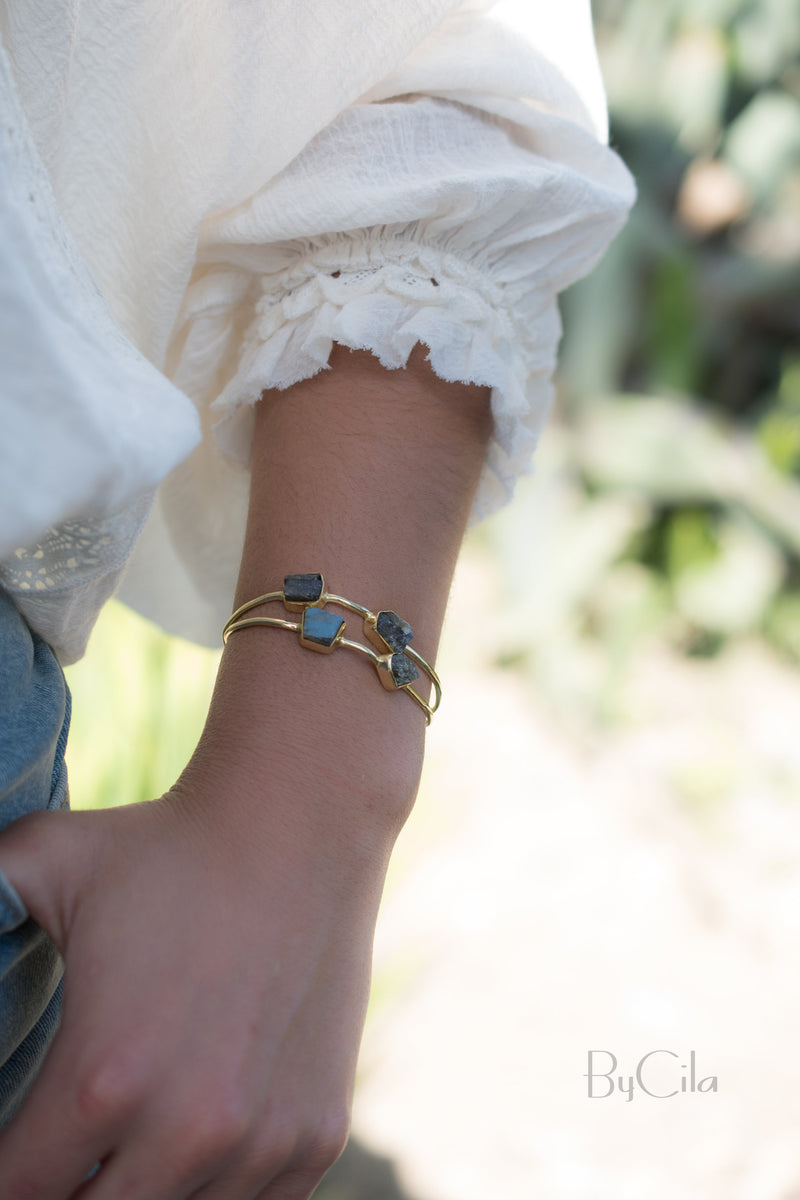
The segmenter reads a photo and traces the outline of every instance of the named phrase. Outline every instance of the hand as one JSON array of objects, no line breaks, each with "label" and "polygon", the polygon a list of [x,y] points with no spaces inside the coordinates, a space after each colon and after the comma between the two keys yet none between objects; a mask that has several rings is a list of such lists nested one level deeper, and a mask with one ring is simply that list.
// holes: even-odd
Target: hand
[{"label": "hand", "polygon": [[[276,820],[268,838],[238,825],[218,803],[213,829],[202,807],[180,791],[153,802],[104,812],[35,814],[15,822],[0,838],[0,863],[39,923],[48,931],[66,961],[63,1021],[32,1092],[0,1139],[0,1172],[6,1200],[306,1200],[346,1140],[356,1058],[366,1005],[373,930],[386,856],[359,855],[356,867]],[[103,1165],[91,1182],[80,1183],[97,1160]]]}]

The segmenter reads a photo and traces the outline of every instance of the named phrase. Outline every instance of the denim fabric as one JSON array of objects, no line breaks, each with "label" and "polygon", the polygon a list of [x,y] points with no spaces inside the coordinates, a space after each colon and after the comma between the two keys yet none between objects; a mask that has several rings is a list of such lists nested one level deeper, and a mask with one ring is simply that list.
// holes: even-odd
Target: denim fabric
[{"label": "denim fabric", "polygon": [[[37,809],[68,809],[67,773],[64,758],[72,702],[61,666],[49,646],[30,629],[7,594],[0,588],[0,830],[24,814]],[[0,869],[0,1127],[13,1116],[35,1076],[56,1031],[60,1017],[63,964],[50,938],[30,917],[18,893]]]}]

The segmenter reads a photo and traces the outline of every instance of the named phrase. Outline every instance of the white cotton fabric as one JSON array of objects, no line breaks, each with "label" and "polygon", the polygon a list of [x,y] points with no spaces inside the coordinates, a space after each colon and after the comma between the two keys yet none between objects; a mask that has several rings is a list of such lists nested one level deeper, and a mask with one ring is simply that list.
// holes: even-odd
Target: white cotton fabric
[{"label": "white cotton fabric", "polygon": [[[215,646],[231,603],[244,535],[253,404],[265,387],[286,387],[325,368],[333,341],[374,352],[387,368],[402,368],[417,341],[426,344],[437,375],[491,387],[494,431],[473,516],[483,516],[508,498],[518,475],[528,467],[548,406],[560,327],[555,296],[594,264],[621,225],[634,196],[630,176],[606,143],[606,115],[587,2],[411,0],[348,0],[347,6],[285,0],[195,0],[190,4],[111,0],[0,0],[0,33],[20,110],[7,127],[29,147],[25,161],[5,151],[19,194],[42,156],[37,195],[53,194],[48,220],[66,227],[87,267],[69,255],[74,318],[98,344],[68,388],[53,383],[58,348],[73,332],[52,298],[30,305],[40,356],[50,372],[41,420],[33,430],[22,397],[38,387],[36,359],[12,364],[3,401],[0,579],[66,663],[80,656],[97,610],[128,562],[119,595],[170,630]],[[32,236],[0,257],[0,303],[6,304],[29,259],[50,260],[53,247]],[[50,463],[42,523],[21,520],[4,498],[28,487],[32,460]],[[130,344],[111,339],[89,272]],[[94,365],[104,354],[119,378],[112,383]]]},{"label": "white cotton fabric", "polygon": [[[48,180],[32,142],[14,92],[8,61],[0,46],[0,373],[2,384],[2,438],[0,445],[0,581],[41,632],[74,659],[82,652],[99,609],[113,592],[150,509],[157,486],[200,440],[199,420],[193,404],[129,343],[111,314],[59,214]],[[146,442],[141,430],[158,427],[161,436]]]}]

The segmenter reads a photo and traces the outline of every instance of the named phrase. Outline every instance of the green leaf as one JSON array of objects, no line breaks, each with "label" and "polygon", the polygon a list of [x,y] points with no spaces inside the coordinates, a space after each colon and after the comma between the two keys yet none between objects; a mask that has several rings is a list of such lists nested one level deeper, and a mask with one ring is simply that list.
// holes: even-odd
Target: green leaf
[{"label": "green leaf", "polygon": [[748,523],[730,518],[721,522],[718,534],[717,552],[712,560],[688,566],[678,573],[674,581],[675,597],[680,611],[695,624],[712,631],[729,635],[757,628],[767,607],[779,588],[784,576],[784,565],[779,551],[759,532]]},{"label": "green leaf", "polygon": [[655,387],[692,393],[697,387],[701,355],[700,324],[695,266],[692,258],[687,254],[677,255],[663,259],[657,268],[652,283],[649,309],[648,356]]},{"label": "green leaf", "polygon": [[704,566],[715,562],[719,553],[719,545],[710,512],[705,508],[691,507],[678,510],[672,516],[668,525],[666,544],[666,553],[668,573],[672,577],[676,577],[688,569]]},{"label": "green leaf", "polygon": [[741,174],[753,193],[763,204],[767,204],[788,171],[800,162],[800,102],[783,91],[771,90],[756,95],[728,129],[723,148],[724,157]]}]

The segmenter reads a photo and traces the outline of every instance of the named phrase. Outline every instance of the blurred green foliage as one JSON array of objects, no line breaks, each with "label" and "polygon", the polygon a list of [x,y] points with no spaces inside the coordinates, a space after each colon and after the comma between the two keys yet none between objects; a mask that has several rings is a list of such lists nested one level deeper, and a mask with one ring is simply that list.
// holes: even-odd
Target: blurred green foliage
[{"label": "blurred green foliage", "polygon": [[74,808],[102,808],[157,798],[175,782],[193,751],[203,727],[220,654],[170,636],[114,600],[106,606],[92,635],[87,656],[65,672],[73,695],[72,723],[67,750],[71,803]]},{"label": "blurred green foliage", "polygon": [[[638,180],[639,199],[629,223],[596,271],[563,297],[565,331],[555,427],[546,430],[538,453],[539,485],[521,489],[521,500],[493,523],[483,541],[499,564],[518,623],[525,604],[535,609],[530,646],[521,656],[506,645],[506,660],[535,662],[539,683],[569,647],[595,641],[606,654],[601,670],[612,676],[622,660],[631,661],[643,637],[654,637],[683,653],[713,654],[739,637],[762,637],[795,662],[800,655],[800,4],[789,0],[594,0],[596,29],[611,113],[611,140]],[[519,569],[527,545],[531,566]]]}]

